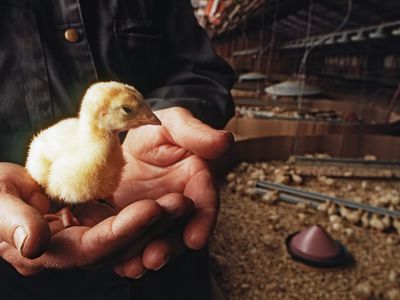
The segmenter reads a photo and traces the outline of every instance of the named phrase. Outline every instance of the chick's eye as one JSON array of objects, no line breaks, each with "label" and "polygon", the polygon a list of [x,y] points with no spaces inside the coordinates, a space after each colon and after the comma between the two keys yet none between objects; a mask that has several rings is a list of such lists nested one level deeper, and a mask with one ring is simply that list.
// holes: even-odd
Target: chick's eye
[{"label": "chick's eye", "polygon": [[126,106],[122,106],[122,108],[123,112],[127,114],[131,114],[133,111],[134,110],[130,107]]}]

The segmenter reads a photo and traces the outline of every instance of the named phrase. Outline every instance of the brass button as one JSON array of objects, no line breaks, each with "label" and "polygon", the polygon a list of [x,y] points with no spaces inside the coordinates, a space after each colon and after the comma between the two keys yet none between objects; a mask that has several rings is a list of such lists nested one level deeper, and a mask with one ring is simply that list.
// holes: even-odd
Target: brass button
[{"label": "brass button", "polygon": [[79,35],[76,29],[67,29],[64,34],[65,39],[70,42],[73,43],[77,42],[79,38]]}]

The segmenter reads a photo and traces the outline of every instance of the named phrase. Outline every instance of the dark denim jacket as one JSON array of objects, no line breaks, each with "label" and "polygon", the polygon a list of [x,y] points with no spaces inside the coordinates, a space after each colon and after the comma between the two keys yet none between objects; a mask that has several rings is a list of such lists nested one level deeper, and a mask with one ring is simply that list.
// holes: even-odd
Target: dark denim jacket
[{"label": "dark denim jacket", "polygon": [[[132,84],[140,90],[154,109],[178,106],[187,107],[199,118],[215,127],[221,128],[233,113],[233,104],[228,91],[235,77],[230,67],[216,56],[206,36],[197,24],[188,0],[0,0],[0,133],[0,161],[24,162],[27,142],[33,133],[64,117],[76,115],[81,97],[88,85],[96,81],[115,80]],[[16,273],[14,269],[0,260],[0,299],[199,299],[208,299],[207,261],[203,252],[187,253],[164,269],[147,275],[142,279],[134,282],[119,278],[108,270],[78,270],[63,272],[46,272],[33,277],[25,278]],[[76,42],[70,42],[65,36],[66,29],[74,29],[78,33]]]},{"label": "dark denim jacket", "polygon": [[[0,75],[0,160],[23,162],[27,140],[32,133],[62,118],[76,114],[83,94],[88,85],[96,81],[115,80],[135,85],[144,95],[154,110],[179,105],[188,108],[199,118],[215,127],[221,128],[234,111],[228,90],[235,78],[232,71],[214,52],[205,34],[197,24],[189,0],[52,0],[0,0]],[[78,32],[77,42],[70,42],[64,37],[67,29],[74,29]]]}]

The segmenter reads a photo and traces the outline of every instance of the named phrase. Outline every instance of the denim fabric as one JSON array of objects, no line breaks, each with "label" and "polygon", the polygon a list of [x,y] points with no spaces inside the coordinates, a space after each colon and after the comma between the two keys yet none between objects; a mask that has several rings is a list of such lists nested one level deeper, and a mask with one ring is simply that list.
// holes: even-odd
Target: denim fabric
[{"label": "denim fabric", "polygon": [[[206,35],[196,22],[189,0],[59,0],[0,0],[0,35],[2,39],[0,47],[0,126],[0,160],[23,163],[27,142],[32,134],[62,118],[76,115],[81,98],[88,85],[96,81],[117,80],[136,86],[155,110],[175,106],[181,106],[190,109],[198,118],[215,127],[222,128],[233,112],[233,103],[228,91],[235,78],[232,69],[215,54]],[[65,30],[73,28],[79,33],[78,41],[73,44],[64,38]]]},{"label": "denim fabric", "polygon": [[129,300],[206,300],[211,299],[209,278],[208,273],[207,255],[206,250],[195,252],[187,252],[158,271],[149,272],[140,279],[136,280],[121,278],[108,269],[77,270],[65,271],[47,271],[31,277],[24,277],[20,275],[9,265],[0,259],[0,288],[2,300]]},{"label": "denim fabric", "polygon": [[[231,68],[216,56],[205,34],[197,24],[188,0],[0,0],[0,161],[23,163],[27,144],[33,133],[63,118],[76,115],[81,97],[88,86],[93,82],[111,80],[126,82],[137,87],[155,110],[180,105],[189,109],[199,118],[214,127],[221,128],[233,113],[233,103],[228,91],[236,77]],[[22,277],[6,262],[0,259],[0,298],[6,300],[33,299],[50,300],[65,299],[210,299],[206,251],[187,253],[161,270],[147,275],[142,279],[135,281],[117,277],[111,270],[47,271],[32,277]],[[72,44],[64,38],[65,30],[73,28],[79,33],[78,40]]]}]

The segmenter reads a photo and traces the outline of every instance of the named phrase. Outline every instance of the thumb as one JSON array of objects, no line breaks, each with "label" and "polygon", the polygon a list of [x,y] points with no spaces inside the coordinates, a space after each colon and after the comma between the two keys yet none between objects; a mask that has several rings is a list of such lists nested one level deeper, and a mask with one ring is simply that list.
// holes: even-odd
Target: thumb
[{"label": "thumb", "polygon": [[29,258],[35,258],[41,255],[50,240],[50,230],[47,223],[39,212],[34,208],[30,206],[17,197],[9,193],[4,192],[0,192],[0,239],[15,247],[19,251],[22,256]]},{"label": "thumb", "polygon": [[207,125],[194,117],[187,109],[177,107],[156,111],[155,113],[161,121],[163,126],[167,129],[174,143],[204,159],[214,159],[219,157],[228,151],[233,144],[234,140],[233,136],[230,132],[222,130],[217,130]]}]

